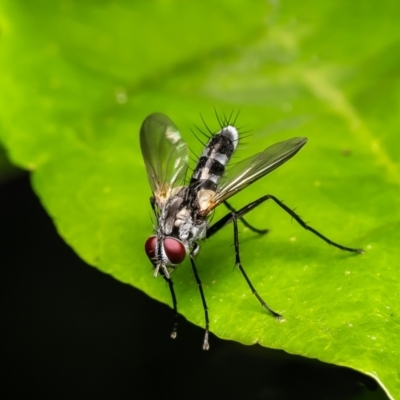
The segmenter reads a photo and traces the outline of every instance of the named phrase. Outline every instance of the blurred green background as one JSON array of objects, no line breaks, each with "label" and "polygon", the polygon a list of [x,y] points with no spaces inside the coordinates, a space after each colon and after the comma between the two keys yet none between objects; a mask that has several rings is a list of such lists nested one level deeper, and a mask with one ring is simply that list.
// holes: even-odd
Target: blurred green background
[{"label": "blurred green background", "polygon": [[[61,390],[66,382],[51,375],[51,353],[61,346],[37,339],[49,336],[48,323],[60,309],[52,308],[39,319],[26,318],[27,293],[46,293],[36,311],[63,301],[56,290],[49,292],[51,277],[65,288],[78,286],[83,293],[92,285],[110,284],[116,292],[125,291],[136,309],[109,295],[105,303],[98,286],[88,297],[101,308],[85,308],[85,295],[72,302],[60,329],[50,325],[61,343],[69,343],[74,352],[60,351],[56,364],[67,376],[77,365],[81,375],[94,368],[82,398],[110,398],[101,375],[114,376],[105,365],[118,365],[116,375],[127,380],[110,380],[107,388],[119,387],[118,397],[139,391],[126,377],[139,374],[128,366],[142,364],[156,342],[169,349],[147,363],[142,375],[156,377],[179,363],[182,373],[188,368],[187,352],[201,347],[201,329],[192,328],[182,360],[177,357],[180,342],[184,347],[185,323],[175,344],[166,344],[172,311],[133,290],[132,285],[154,298],[170,305],[169,292],[162,279],[155,280],[142,246],[152,229],[148,200],[150,193],[138,144],[139,124],[153,111],[165,112],[177,125],[196,157],[202,146],[190,131],[203,126],[201,115],[212,129],[219,127],[213,111],[223,114],[239,111],[238,126],[250,134],[236,152],[238,160],[287,137],[306,136],[310,141],[292,161],[234,198],[237,208],[269,192],[277,196],[328,237],[345,245],[365,248],[366,254],[356,257],[332,248],[301,229],[273,204],[267,204],[248,217],[251,223],[272,229],[268,236],[259,238],[243,227],[241,231],[242,263],[259,292],[275,310],[284,314],[285,323],[278,323],[264,313],[237,270],[233,271],[232,231],[229,227],[203,245],[197,261],[210,311],[211,329],[218,337],[260,346],[248,348],[225,344],[213,336],[210,355],[197,354],[196,370],[201,376],[218,354],[229,365],[233,352],[247,352],[245,364],[266,371],[279,357],[264,346],[354,369],[373,377],[383,389],[372,392],[370,379],[344,369],[313,364],[307,372],[325,368],[332,381],[325,381],[320,393],[308,380],[308,398],[400,398],[398,275],[399,202],[400,34],[399,26],[400,6],[396,1],[364,2],[226,1],[85,1],[3,0],[0,6],[0,138],[10,163],[28,172],[34,189],[63,239],[87,263],[131,286],[123,285],[86,267],[77,267],[76,279],[68,278],[68,267],[58,276],[60,264],[80,264],[65,247],[54,260],[52,246],[46,246],[44,231],[53,234],[39,208],[25,187],[26,177],[11,181],[21,174],[2,157],[0,174],[3,184],[4,241],[4,260],[5,314],[11,316],[3,343],[10,382],[34,382],[37,395]],[[184,264],[173,274],[180,310],[187,320],[203,327],[201,304],[189,264]],[[260,377],[263,387],[244,381],[244,393],[254,393],[254,398],[289,398],[287,383],[298,371],[281,365],[293,365],[292,356],[278,360],[281,381]],[[92,313],[100,317],[105,310],[127,321],[126,329],[105,319],[90,325],[86,317]],[[47,355],[41,365],[48,377],[26,378],[40,357],[42,345]],[[82,349],[103,344],[107,354],[104,369],[93,354]],[[79,375],[74,375],[73,384],[64,394],[67,399],[78,390]],[[354,381],[337,394],[330,386],[347,381]],[[206,380],[206,393],[217,394],[213,379]],[[95,340],[93,330],[106,326],[108,331]],[[29,220],[34,238],[23,236]],[[42,256],[52,261],[47,269],[39,261]],[[165,320],[148,311],[155,305]],[[130,344],[126,332],[139,332]],[[140,356],[131,350],[145,342]],[[64,250],[71,261],[59,263]],[[85,347],[71,345],[84,337]],[[222,385],[223,390],[239,393],[238,389]],[[97,387],[98,395],[90,396],[92,385]],[[111,348],[107,337],[121,345]],[[22,214],[13,221],[11,210]],[[222,374],[215,373],[220,383],[225,382]],[[79,330],[76,324],[80,319],[86,321]],[[64,329],[67,319],[73,328]]]}]

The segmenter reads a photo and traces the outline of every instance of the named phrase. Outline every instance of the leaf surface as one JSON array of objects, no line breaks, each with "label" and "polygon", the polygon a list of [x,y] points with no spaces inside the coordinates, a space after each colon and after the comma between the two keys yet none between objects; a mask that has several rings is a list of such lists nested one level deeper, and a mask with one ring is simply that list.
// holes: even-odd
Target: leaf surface
[{"label": "leaf surface", "polygon": [[[233,199],[237,208],[269,192],[286,202],[316,229],[344,245],[365,248],[365,255],[355,256],[330,247],[302,228],[274,204],[264,204],[247,217],[256,227],[272,229],[267,236],[260,237],[241,226],[241,254],[244,267],[257,290],[274,310],[284,314],[285,322],[277,322],[263,311],[234,265],[233,234],[231,225],[203,244],[197,262],[209,308],[212,331],[219,336],[246,344],[257,343],[359,370],[376,378],[392,398],[400,398],[399,359],[399,263],[400,143],[398,128],[400,124],[400,59],[397,51],[400,38],[397,17],[400,4],[384,0],[378,7],[366,2],[273,2],[255,1],[250,8],[245,0],[194,3],[150,1],[145,2],[4,0],[0,6],[1,47],[0,52],[0,137],[14,164],[32,171],[33,186],[63,237],[86,262],[170,305],[169,291],[162,279],[154,279],[142,246],[152,230],[150,192],[140,151],[138,135],[141,122],[150,112],[163,111],[176,123],[195,155],[203,147],[189,130],[202,124],[199,112],[212,129],[217,130],[214,106],[220,114],[241,110],[238,125],[248,132],[234,159],[242,159],[276,142],[296,136],[308,136],[309,142],[292,160]],[[197,287],[187,260],[173,275],[181,314],[194,323],[203,325],[203,313]],[[218,209],[214,222],[227,211]]]}]

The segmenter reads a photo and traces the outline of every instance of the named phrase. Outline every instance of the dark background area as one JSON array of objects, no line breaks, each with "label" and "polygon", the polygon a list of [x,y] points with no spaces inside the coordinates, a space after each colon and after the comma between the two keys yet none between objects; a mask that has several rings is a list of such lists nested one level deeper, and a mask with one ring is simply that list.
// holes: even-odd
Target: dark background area
[{"label": "dark background area", "polygon": [[173,314],[170,308],[153,300],[134,288],[123,284],[87,265],[64,243],[31,188],[27,174],[0,185],[1,245],[0,257],[1,273],[1,374],[0,397],[4,399],[145,399],[166,396],[176,399],[300,399],[386,399],[385,395],[372,379],[352,370],[335,366],[255,345],[249,347],[221,340],[212,335],[210,340],[211,348],[207,353],[202,350],[203,330],[189,323],[181,316],[177,340],[169,339]]}]

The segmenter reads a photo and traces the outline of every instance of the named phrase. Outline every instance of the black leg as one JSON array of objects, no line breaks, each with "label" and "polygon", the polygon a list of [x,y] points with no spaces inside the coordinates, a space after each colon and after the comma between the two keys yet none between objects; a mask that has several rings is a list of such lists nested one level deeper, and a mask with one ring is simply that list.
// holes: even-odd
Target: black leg
[{"label": "black leg", "polygon": [[223,217],[208,229],[207,234],[207,238],[211,237],[214,234],[219,231],[222,227],[231,222],[232,222],[233,218],[239,219],[262,203],[270,199],[272,200],[279,206],[296,220],[304,229],[308,230],[329,244],[334,246],[342,250],[358,253],[364,253],[363,249],[359,248],[351,248],[344,246],[332,241],[307,224],[292,210],[274,196],[272,195],[265,195],[242,208],[234,213],[232,212]]},{"label": "black leg", "polygon": [[282,316],[271,309],[262,298],[258,293],[252,284],[245,271],[243,267],[240,259],[239,248],[239,241],[238,232],[237,219],[236,215],[232,212],[232,219],[234,230],[234,236],[235,258],[235,266],[238,267],[246,281],[252,292],[256,297],[264,308],[274,317],[278,319],[282,319]]},{"label": "black leg", "polygon": [[192,256],[189,256],[195,278],[198,286],[201,297],[202,302],[205,316],[205,332],[203,344],[203,350],[208,350],[209,348],[209,323],[208,310],[205,298],[201,281],[196,267]]},{"label": "black leg", "polygon": [[173,328],[171,334],[171,338],[175,339],[177,336],[178,317],[177,302],[172,279],[163,275],[164,280],[168,283],[172,299],[174,312],[174,319]]},{"label": "black leg", "polygon": [[[254,232],[258,233],[259,234],[264,234],[268,233],[269,230],[267,229],[258,229],[254,227],[250,224],[242,217],[241,216],[240,220],[245,226]],[[224,201],[224,204],[231,212],[236,213],[236,210],[226,201]]]}]

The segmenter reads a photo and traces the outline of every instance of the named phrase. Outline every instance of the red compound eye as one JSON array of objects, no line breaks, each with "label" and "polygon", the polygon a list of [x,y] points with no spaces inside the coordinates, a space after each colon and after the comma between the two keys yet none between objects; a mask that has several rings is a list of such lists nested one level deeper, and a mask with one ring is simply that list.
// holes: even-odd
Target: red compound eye
[{"label": "red compound eye", "polygon": [[165,253],[169,260],[171,264],[178,264],[182,263],[185,258],[186,255],[186,251],[184,245],[178,240],[174,238],[165,238],[164,241],[164,247]]},{"label": "red compound eye", "polygon": [[155,236],[150,236],[145,243],[145,251],[150,260],[153,260],[156,256],[156,251],[157,237]]}]

